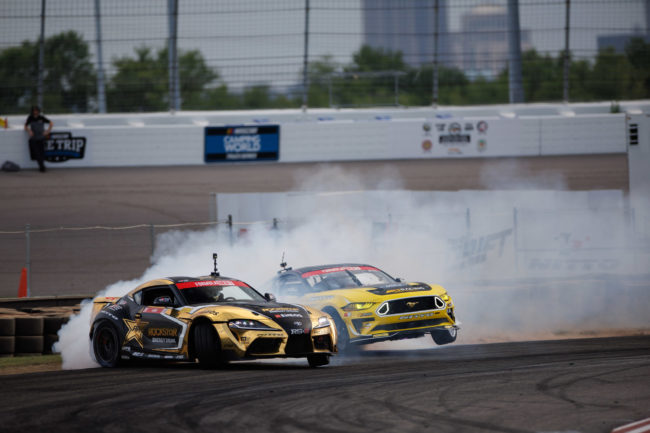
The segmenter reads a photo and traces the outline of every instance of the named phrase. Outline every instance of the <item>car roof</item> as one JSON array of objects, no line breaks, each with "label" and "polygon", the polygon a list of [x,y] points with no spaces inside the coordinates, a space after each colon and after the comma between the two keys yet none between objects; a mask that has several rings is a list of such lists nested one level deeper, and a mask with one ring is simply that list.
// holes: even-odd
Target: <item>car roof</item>
[{"label": "car roof", "polygon": [[332,268],[341,267],[356,267],[367,266],[376,267],[371,265],[366,264],[354,263],[340,263],[336,264],[331,264],[325,265],[311,266],[299,268],[292,269],[294,272],[302,274],[303,273],[315,271]]},{"label": "car roof", "polygon": [[[183,282],[201,281],[210,280],[222,280],[243,281],[238,279],[224,276],[215,277],[211,275],[206,276],[192,277],[182,276],[178,276],[161,278],[148,281],[140,285],[128,293],[132,294],[142,289],[155,286],[175,284]],[[249,284],[244,282],[247,286]]]}]

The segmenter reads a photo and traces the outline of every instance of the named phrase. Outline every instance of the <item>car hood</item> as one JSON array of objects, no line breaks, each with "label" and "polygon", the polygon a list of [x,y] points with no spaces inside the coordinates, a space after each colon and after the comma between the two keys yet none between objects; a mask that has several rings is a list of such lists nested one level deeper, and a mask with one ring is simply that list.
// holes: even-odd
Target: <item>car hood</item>
[{"label": "car hood", "polygon": [[312,322],[309,313],[306,309],[301,306],[287,303],[268,302],[262,303],[232,303],[233,306],[249,310],[267,317],[277,323],[288,332],[291,329],[302,329],[306,332],[312,328]]},{"label": "car hood", "polygon": [[312,293],[307,297],[311,300],[323,299],[332,296],[341,296],[352,302],[357,302],[372,301],[380,302],[386,299],[418,296],[439,295],[445,294],[445,290],[440,286],[417,282],[411,282],[407,283],[401,282],[399,283],[383,284],[370,287],[357,287]]}]

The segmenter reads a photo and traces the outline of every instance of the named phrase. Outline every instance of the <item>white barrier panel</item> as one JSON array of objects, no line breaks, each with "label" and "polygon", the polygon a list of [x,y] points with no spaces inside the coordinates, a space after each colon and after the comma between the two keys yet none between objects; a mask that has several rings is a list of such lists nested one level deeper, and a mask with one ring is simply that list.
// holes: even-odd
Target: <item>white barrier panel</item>
[{"label": "white barrier panel", "polygon": [[[513,157],[543,155],[626,153],[625,115],[605,115],[588,115],[572,117],[556,116],[505,119],[496,117],[432,118],[380,118],[376,120],[296,121],[280,122],[280,162],[455,158],[472,157]],[[132,126],[66,128],[55,125],[54,132],[85,138],[86,145],[83,158],[66,160],[59,165],[70,167],[175,165],[204,165],[205,126],[183,124],[171,125],[146,125],[134,121]],[[21,130],[0,130],[0,161],[10,160],[24,167],[36,167],[35,162],[30,161],[26,133]]]},{"label": "white barrier panel", "polygon": [[366,239],[371,250],[396,250],[417,251],[417,259],[460,273],[488,278],[569,276],[605,273],[630,274],[647,272],[650,261],[650,246],[647,233],[640,232],[635,225],[627,200],[621,191],[463,191],[452,193],[429,191],[353,191],[347,192],[217,194],[218,220],[226,220],[231,214],[235,224],[265,221],[268,228],[275,218],[281,233],[303,226],[309,228],[299,233],[308,233],[301,242],[317,244],[330,237],[321,227],[354,227],[354,233],[371,233],[371,239]]}]

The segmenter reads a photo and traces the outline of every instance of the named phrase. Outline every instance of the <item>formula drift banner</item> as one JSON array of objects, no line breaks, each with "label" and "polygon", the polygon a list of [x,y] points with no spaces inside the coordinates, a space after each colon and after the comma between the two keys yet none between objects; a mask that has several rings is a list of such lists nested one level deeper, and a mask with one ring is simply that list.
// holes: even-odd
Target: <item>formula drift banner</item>
[{"label": "formula drift banner", "polygon": [[279,125],[265,125],[261,126],[241,126],[205,127],[205,162],[242,161],[275,160],[279,159]]}]

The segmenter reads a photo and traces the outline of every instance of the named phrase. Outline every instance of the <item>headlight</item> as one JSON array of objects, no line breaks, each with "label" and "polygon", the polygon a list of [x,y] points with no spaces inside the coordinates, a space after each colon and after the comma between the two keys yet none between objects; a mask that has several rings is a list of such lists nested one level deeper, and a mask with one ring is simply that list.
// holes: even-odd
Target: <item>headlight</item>
[{"label": "headlight", "polygon": [[345,305],[347,306],[342,307],[342,310],[347,311],[355,311],[368,309],[374,305],[374,303],[370,302],[367,302],[363,303],[352,303]]},{"label": "headlight", "polygon": [[260,322],[253,320],[249,320],[239,319],[237,320],[233,320],[228,323],[228,326],[231,328],[246,330],[263,330],[274,329]]},{"label": "headlight", "polygon": [[330,322],[328,318],[324,316],[322,316],[318,318],[318,323],[314,328],[316,329],[325,327],[330,326]]},{"label": "headlight", "polygon": [[441,298],[446,302],[448,302],[450,299],[449,295],[446,293],[442,295],[441,294]]}]

